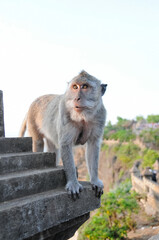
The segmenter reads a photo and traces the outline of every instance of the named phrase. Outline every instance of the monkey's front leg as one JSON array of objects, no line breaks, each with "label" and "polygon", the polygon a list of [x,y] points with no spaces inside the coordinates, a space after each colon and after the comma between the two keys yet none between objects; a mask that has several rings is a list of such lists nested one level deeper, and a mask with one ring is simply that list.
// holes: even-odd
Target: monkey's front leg
[{"label": "monkey's front leg", "polygon": [[95,190],[95,195],[100,198],[103,193],[103,189],[104,187],[103,183],[98,177],[98,167],[99,157],[100,145],[100,141],[98,140],[89,140],[87,141],[86,152],[86,157],[88,169],[90,177],[90,180],[92,185],[92,189]]},{"label": "monkey's front leg", "polygon": [[64,145],[62,146],[61,146],[60,150],[63,163],[65,172],[66,174],[67,183],[66,186],[66,190],[67,190],[69,195],[71,195],[73,199],[75,199],[79,197],[79,193],[82,191],[83,187],[78,181],[76,175],[76,171],[73,157],[72,150],[72,146],[70,145]]}]

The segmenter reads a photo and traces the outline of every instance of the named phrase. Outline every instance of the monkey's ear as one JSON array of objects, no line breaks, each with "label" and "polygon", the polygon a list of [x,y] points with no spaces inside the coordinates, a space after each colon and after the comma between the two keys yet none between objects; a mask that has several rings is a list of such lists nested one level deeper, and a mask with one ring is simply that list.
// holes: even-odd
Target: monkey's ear
[{"label": "monkey's ear", "polygon": [[107,86],[107,84],[101,84],[101,95],[103,96],[106,90]]}]

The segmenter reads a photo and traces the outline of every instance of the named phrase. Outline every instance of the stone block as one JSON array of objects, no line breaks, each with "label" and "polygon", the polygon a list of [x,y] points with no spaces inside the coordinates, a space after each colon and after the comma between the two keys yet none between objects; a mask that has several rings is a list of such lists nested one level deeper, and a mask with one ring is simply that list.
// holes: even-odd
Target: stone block
[{"label": "stone block", "polygon": [[56,166],[56,158],[55,153],[13,153],[11,154],[0,154],[0,174],[10,173],[20,171],[22,171],[34,169],[43,169]]},{"label": "stone block", "polygon": [[[71,198],[69,198],[67,193],[64,188],[61,188],[44,192],[21,198],[12,201],[6,202],[0,204],[0,224],[1,228],[0,235],[0,239],[10,240],[8,239],[16,240],[20,240],[29,238],[33,236],[56,226],[65,222],[67,222],[85,214],[99,207],[100,207],[100,199],[96,198],[93,190],[92,189],[91,184],[82,182],[81,183],[84,187],[84,188],[80,195],[80,198],[75,201]],[[39,239],[45,239],[44,237]],[[53,237],[49,239],[54,239]]]},{"label": "stone block", "polygon": [[0,138],[0,154],[7,153],[11,153],[28,152],[32,152],[32,138],[28,137],[24,137],[26,138]]},{"label": "stone block", "polygon": [[65,240],[69,239],[74,235],[76,231],[83,223],[89,219],[90,215],[90,213],[87,213],[83,215],[62,223],[58,225],[46,230],[28,238],[25,238],[25,240],[61,240]]},{"label": "stone block", "polygon": [[56,167],[56,168],[34,169],[35,170],[22,171],[14,173],[5,174],[0,176],[0,202],[6,201],[38,193],[61,187],[66,185],[66,180],[64,171],[62,167]]}]

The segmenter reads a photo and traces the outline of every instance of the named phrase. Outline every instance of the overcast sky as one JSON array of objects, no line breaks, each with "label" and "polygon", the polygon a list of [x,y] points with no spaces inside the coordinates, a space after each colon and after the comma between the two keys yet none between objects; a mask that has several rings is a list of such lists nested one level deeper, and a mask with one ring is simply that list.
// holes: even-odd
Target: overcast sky
[{"label": "overcast sky", "polygon": [[117,116],[129,119],[133,119],[139,115],[146,117],[150,114],[159,114],[159,4],[159,0],[65,0],[9,0],[0,0],[0,88],[3,92],[4,96],[4,103],[6,136],[17,136],[19,131],[20,126],[31,102],[38,96],[49,93],[56,93],[61,94],[65,92],[68,82],[83,69],[103,82],[108,84],[107,92],[103,98],[104,104],[107,110],[107,121],[111,120],[115,124]]}]

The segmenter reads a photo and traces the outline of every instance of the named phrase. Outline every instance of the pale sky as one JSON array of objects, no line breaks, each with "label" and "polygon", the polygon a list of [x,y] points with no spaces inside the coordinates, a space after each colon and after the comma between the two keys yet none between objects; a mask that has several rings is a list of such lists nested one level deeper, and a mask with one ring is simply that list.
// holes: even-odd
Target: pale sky
[{"label": "pale sky", "polygon": [[108,84],[107,92],[103,98],[104,104],[107,110],[107,123],[110,119],[115,124],[117,116],[129,119],[135,119],[136,116],[141,115],[145,117],[150,114],[159,114],[158,104],[159,100],[159,0],[44,0],[0,0],[0,88],[3,92],[4,96],[5,128],[6,136],[17,136],[23,119],[32,101],[39,96],[44,94],[51,93],[63,94],[67,88],[67,83],[83,69],[103,82]]}]

